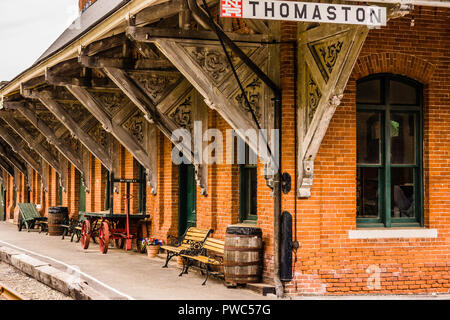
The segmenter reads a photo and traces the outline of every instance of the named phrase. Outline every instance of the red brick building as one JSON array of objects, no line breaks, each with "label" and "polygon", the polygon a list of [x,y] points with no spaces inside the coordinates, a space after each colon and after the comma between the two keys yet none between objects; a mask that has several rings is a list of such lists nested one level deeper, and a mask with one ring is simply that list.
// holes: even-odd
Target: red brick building
[{"label": "red brick building", "polygon": [[[238,86],[220,45],[202,26],[202,21],[190,16],[189,3],[178,0],[163,4],[151,1],[111,2],[106,9],[103,1],[80,1],[81,29],[77,35],[65,34],[30,68],[0,89],[3,100],[1,140],[1,162],[5,195],[5,219],[13,219],[15,204],[25,202],[40,204],[45,215],[51,206],[66,205],[74,218],[81,212],[97,212],[110,209],[112,196],[114,212],[124,212],[125,185],[117,184],[111,196],[108,192],[109,171],[117,177],[136,179],[146,176],[147,183],[131,187],[133,213],[145,211],[150,217],[142,233],[166,239],[168,235],[180,235],[191,225],[214,229],[214,237],[223,239],[228,225],[240,223],[255,225],[262,229],[264,244],[264,281],[271,284],[279,282],[277,248],[276,216],[285,211],[292,215],[292,239],[298,246],[292,252],[292,265],[285,261],[293,279],[283,279],[284,292],[291,295],[449,293],[450,287],[450,13],[447,2],[429,1],[413,7],[374,3],[388,8],[388,25],[378,28],[339,24],[231,19],[218,17],[216,2],[208,2],[219,25],[281,90],[281,172],[290,174],[292,185],[290,192],[281,192],[281,211],[276,210],[276,193],[268,186],[275,183],[264,176],[264,164],[237,164],[177,165],[171,160],[175,142],[170,136],[178,126],[191,131],[194,121],[203,122],[203,129],[216,128],[226,136],[226,130],[250,129],[256,127],[243,103]],[[232,56],[236,68],[262,128],[275,128],[273,93],[238,57]],[[57,101],[79,126],[72,128],[51,102]],[[105,107],[104,111],[94,109],[83,99],[88,93]],[[27,111],[31,111],[47,128],[42,128]],[[155,107],[160,114],[149,122]],[[45,90],[52,92],[52,99],[44,95]],[[36,141],[38,145],[26,142],[27,138]],[[81,94],[77,87],[86,89],[87,93]],[[130,21],[123,21],[128,12]]]}]

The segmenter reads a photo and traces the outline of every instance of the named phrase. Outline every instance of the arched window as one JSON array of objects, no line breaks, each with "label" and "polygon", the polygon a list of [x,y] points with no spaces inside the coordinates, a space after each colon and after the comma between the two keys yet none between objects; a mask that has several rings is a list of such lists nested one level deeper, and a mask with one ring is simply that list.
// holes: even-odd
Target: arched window
[{"label": "arched window", "polygon": [[359,80],[357,84],[357,221],[358,227],[381,227],[418,226],[423,224],[423,169],[422,122],[423,89],[421,84],[413,80],[400,76],[389,74],[378,74]]}]

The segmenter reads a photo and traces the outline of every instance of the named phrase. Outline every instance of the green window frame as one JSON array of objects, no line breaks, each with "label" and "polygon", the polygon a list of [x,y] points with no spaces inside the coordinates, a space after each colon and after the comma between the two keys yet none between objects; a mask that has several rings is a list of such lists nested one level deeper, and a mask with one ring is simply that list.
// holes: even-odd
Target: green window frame
[{"label": "green window frame", "polygon": [[[240,177],[239,184],[239,208],[240,222],[243,223],[256,224],[257,220],[257,164],[251,163],[252,154],[253,152],[246,143],[245,146],[245,164],[239,164],[239,173]],[[256,159],[253,153],[253,158]]]},{"label": "green window frame", "polygon": [[416,227],[424,225],[423,212],[423,86],[416,81],[402,76],[390,74],[376,74],[357,81],[357,223],[357,227]]}]

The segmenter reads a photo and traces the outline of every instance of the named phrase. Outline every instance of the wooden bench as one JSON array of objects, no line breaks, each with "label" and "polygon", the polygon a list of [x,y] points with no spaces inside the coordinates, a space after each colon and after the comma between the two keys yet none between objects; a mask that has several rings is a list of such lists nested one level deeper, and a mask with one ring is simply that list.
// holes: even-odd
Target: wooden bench
[{"label": "wooden bench", "polygon": [[223,266],[224,242],[220,240],[212,238],[207,238],[203,245],[202,249],[198,255],[189,253],[182,253],[181,256],[183,259],[183,269],[179,276],[181,276],[188,273],[188,269],[194,265],[194,261],[199,263],[199,267],[202,273],[206,272],[206,277],[202,285],[206,285],[207,280],[211,274],[220,276],[224,276],[222,272],[212,271],[211,266],[219,267]]},{"label": "wooden bench", "polygon": [[[40,215],[36,208],[36,205],[31,203],[22,203],[18,204],[19,210],[19,216],[18,227],[19,233],[22,229],[24,225],[26,227],[28,232],[32,229],[34,229],[36,225],[43,224],[45,225],[47,218]],[[42,230],[42,225],[41,228]]]},{"label": "wooden bench", "polygon": [[74,232],[75,234],[75,229],[78,225],[79,224],[79,220],[75,219],[70,219],[66,218],[60,226],[64,229],[63,232],[62,236],[62,240],[64,240],[66,236],[72,236],[71,238],[71,242],[73,242]]},{"label": "wooden bench", "polygon": [[75,236],[77,236],[77,240],[76,243],[78,243],[80,241],[81,237],[82,224],[85,219],[86,219],[82,213],[79,214],[79,218],[78,220],[72,219],[73,220],[73,224],[70,226],[71,240],[69,241],[73,242]]},{"label": "wooden bench", "polygon": [[[163,268],[167,268],[169,262],[172,258],[188,251],[189,250],[201,250],[204,242],[213,231],[212,229],[199,229],[194,227],[190,227],[182,237],[171,242],[170,244],[164,245],[161,248],[167,251],[167,255],[165,265],[164,263]],[[175,237],[168,236],[168,242]]]}]

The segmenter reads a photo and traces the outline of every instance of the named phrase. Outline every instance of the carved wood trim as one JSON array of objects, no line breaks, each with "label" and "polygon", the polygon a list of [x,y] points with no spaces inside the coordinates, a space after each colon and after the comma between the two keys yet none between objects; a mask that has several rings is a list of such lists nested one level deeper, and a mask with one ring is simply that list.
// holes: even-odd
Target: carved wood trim
[{"label": "carved wood trim", "polygon": [[297,110],[298,128],[298,197],[307,198],[311,196],[311,188],[313,184],[314,168],[314,161],[332,118],[343,96],[344,90],[362,46],[367,36],[369,29],[364,26],[338,26],[322,24],[318,27],[305,31],[299,30],[299,58],[300,64],[299,69],[299,106]]}]

